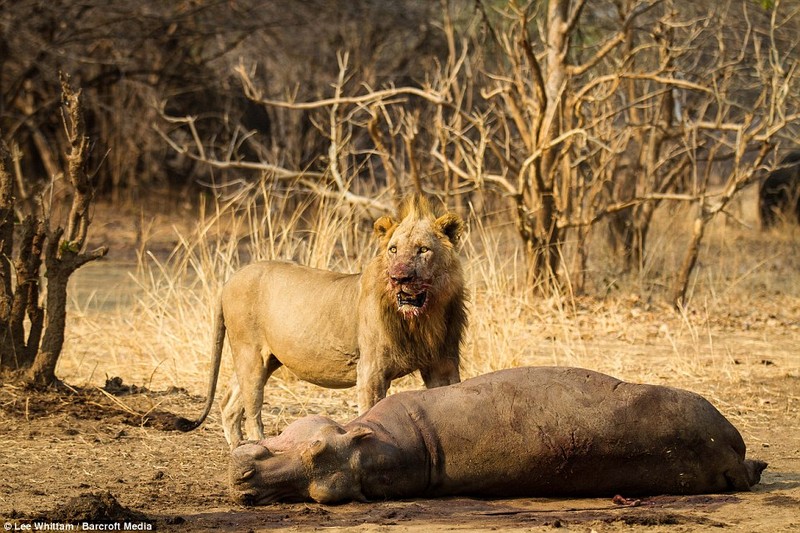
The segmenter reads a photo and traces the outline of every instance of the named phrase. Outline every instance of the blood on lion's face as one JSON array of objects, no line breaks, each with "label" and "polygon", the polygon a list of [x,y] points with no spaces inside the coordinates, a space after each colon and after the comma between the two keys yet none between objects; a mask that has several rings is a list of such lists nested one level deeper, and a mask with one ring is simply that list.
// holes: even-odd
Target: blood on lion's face
[{"label": "blood on lion's face", "polygon": [[451,284],[444,273],[453,271],[451,263],[455,260],[454,248],[464,227],[458,215],[448,214],[436,218],[425,206],[410,209],[399,223],[386,216],[375,222],[375,229],[381,238],[386,270],[386,289],[391,295],[396,304],[398,312],[406,318],[417,317],[423,314],[443,296],[448,300],[451,294],[443,294]]}]

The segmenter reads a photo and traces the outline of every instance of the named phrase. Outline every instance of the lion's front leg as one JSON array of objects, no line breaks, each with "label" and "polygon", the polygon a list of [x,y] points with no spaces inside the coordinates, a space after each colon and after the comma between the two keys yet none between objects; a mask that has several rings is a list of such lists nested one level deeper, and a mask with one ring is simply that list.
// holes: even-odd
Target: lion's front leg
[{"label": "lion's front leg", "polygon": [[363,414],[378,402],[385,397],[390,384],[390,380],[387,376],[386,371],[381,365],[362,356],[359,360],[357,370],[357,385],[358,405],[359,415]]},{"label": "lion's front leg", "polygon": [[426,368],[419,369],[426,388],[432,388],[459,383],[460,379],[459,365],[457,360],[447,358],[439,361]]}]

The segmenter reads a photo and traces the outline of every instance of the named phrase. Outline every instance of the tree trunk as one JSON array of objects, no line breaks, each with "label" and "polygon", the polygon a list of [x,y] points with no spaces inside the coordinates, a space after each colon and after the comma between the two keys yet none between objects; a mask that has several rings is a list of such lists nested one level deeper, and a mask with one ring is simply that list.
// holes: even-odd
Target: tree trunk
[{"label": "tree trunk", "polygon": [[0,279],[0,370],[8,370],[16,368],[17,341],[12,334],[10,324],[13,302],[11,260],[13,248],[13,230],[14,218],[13,195],[13,181],[11,176],[9,152],[5,143],[0,137]]},{"label": "tree trunk", "polygon": [[45,333],[38,353],[31,366],[26,373],[26,381],[36,386],[45,386],[59,382],[54,372],[63,346],[66,322],[67,285],[70,275],[63,270],[57,269],[52,275],[48,264],[47,279],[47,298],[45,318]]},{"label": "tree trunk", "polygon": [[552,193],[544,193],[541,198],[542,204],[537,213],[536,222],[536,245],[533,251],[534,257],[535,282],[540,288],[547,290],[558,287],[558,273],[561,257],[561,245],[560,232],[557,226],[557,214],[555,202]]},{"label": "tree trunk", "polygon": [[575,229],[576,237],[575,250],[571,275],[572,285],[571,289],[573,294],[578,295],[584,294],[586,287],[586,276],[588,260],[588,247],[590,231],[590,226],[582,226]]},{"label": "tree trunk", "polygon": [[633,212],[633,219],[631,222],[631,237],[628,250],[626,250],[626,260],[628,269],[634,269],[638,272],[642,270],[645,258],[648,232],[657,203],[654,201],[650,201],[636,207]]},{"label": "tree trunk", "polygon": [[705,199],[700,201],[699,211],[694,222],[690,242],[683,260],[682,265],[677,278],[673,287],[672,303],[676,308],[680,309],[685,307],[687,303],[686,296],[690,279],[698,258],[700,247],[704,234],[706,224],[710,218],[706,205]]},{"label": "tree trunk", "polygon": [[[37,352],[42,331],[43,311],[39,304],[39,291],[41,259],[45,237],[44,224],[39,220],[29,215],[23,222],[18,257],[15,263],[16,276],[17,280],[9,326],[13,338],[17,339],[21,349],[16,352],[16,369],[29,367]],[[30,319],[29,331],[27,341],[25,337],[25,327],[24,323],[26,316]]]},{"label": "tree trunk", "polygon": [[528,178],[531,182],[527,188],[530,192],[527,204],[533,213],[534,228],[531,233],[533,238],[527,243],[531,282],[540,290],[548,291],[559,286],[558,274],[561,258],[561,233],[558,227],[559,206],[555,195],[559,181],[569,178],[560,174],[564,167],[558,169],[559,147],[551,144],[561,133],[564,121],[562,115],[564,108],[562,96],[566,91],[567,75],[566,51],[569,39],[565,31],[569,4],[568,0],[552,0],[548,3],[547,24],[547,74],[544,80],[544,119],[537,118],[534,127],[537,141],[534,147],[543,147],[541,157],[537,164],[533,164]]}]

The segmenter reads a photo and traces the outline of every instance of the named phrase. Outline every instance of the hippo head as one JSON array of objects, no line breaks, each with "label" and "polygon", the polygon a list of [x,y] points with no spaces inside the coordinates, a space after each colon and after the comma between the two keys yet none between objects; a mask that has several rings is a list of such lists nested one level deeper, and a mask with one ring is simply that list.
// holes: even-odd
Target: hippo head
[{"label": "hippo head", "polygon": [[301,419],[289,425],[281,435],[255,443],[247,443],[233,449],[230,467],[230,485],[232,498],[242,505],[261,505],[274,502],[292,502],[313,500],[322,503],[333,503],[345,500],[364,500],[358,479],[352,467],[356,458],[355,442],[370,434],[370,430],[361,427],[348,431],[331,419],[315,416]]}]

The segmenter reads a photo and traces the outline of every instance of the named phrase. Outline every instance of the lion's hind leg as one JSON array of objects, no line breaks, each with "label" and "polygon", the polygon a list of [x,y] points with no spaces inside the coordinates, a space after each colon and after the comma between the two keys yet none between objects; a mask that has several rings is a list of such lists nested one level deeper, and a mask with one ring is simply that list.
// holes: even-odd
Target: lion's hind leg
[{"label": "lion's hind leg", "polygon": [[241,425],[245,414],[241,398],[238,381],[235,375],[231,377],[229,388],[225,392],[221,401],[221,419],[225,438],[231,448],[236,448],[241,441],[243,437]]},{"label": "lion's hind leg", "polygon": [[234,358],[234,365],[239,387],[241,404],[244,412],[244,432],[247,439],[252,440],[262,440],[265,436],[261,413],[264,400],[264,388],[268,379],[273,372],[282,365],[266,348],[259,348],[248,345],[239,347]]}]

